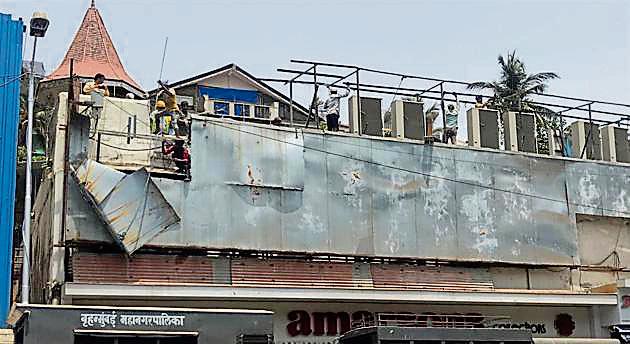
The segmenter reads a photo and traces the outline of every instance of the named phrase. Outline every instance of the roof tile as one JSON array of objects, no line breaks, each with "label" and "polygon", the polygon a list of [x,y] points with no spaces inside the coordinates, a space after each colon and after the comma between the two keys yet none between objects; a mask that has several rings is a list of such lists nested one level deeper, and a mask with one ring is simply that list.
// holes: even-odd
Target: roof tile
[{"label": "roof tile", "polygon": [[53,72],[47,76],[46,80],[54,80],[68,77],[69,72],[70,60],[74,58],[74,71],[76,75],[83,77],[91,77],[98,73],[105,75],[106,79],[122,81],[142,91],[142,89],[125,70],[104,24],[103,20],[95,6],[91,6],[87,11],[81,24],[63,60],[58,68]]}]

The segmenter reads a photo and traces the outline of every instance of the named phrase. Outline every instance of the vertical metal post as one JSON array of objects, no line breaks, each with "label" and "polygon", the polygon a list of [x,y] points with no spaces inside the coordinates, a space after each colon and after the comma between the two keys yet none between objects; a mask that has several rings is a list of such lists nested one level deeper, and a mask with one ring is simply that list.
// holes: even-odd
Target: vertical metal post
[{"label": "vertical metal post", "polygon": [[290,126],[293,127],[293,81],[290,81],[289,86],[290,105]]},{"label": "vertical metal post", "polygon": [[440,85],[440,100],[442,115],[443,128],[442,137],[442,141],[443,143],[447,143],[446,132],[446,124],[447,126],[446,117],[445,106],[444,99],[444,95],[443,82],[441,82]]},{"label": "vertical metal post", "polygon": [[[313,68],[314,87],[317,89],[318,85],[317,84],[317,69],[316,71],[317,65],[314,65]],[[313,108],[315,114],[316,124],[316,125],[319,130],[320,126],[320,120],[319,115],[317,111],[317,107]]]},{"label": "vertical metal post", "polygon": [[130,117],[128,117],[127,132],[127,144],[130,144],[131,140],[132,130],[132,118]]},{"label": "vertical metal post", "polygon": [[593,156],[593,152],[594,140],[592,131],[593,129],[592,113],[591,108],[591,103],[588,104],[589,125],[589,136],[586,141],[586,143],[589,148],[590,155],[591,157]]},{"label": "vertical metal post", "polygon": [[[564,134],[563,119],[562,115],[562,111],[560,111],[559,114],[559,127],[560,131],[559,135],[560,139],[561,155],[563,158],[565,155],[565,149]],[[553,152],[550,151],[551,155],[553,156]],[[552,143],[553,141],[553,136],[551,141]]]},{"label": "vertical metal post", "polygon": [[29,304],[30,288],[30,269],[31,247],[31,232],[30,228],[31,224],[32,188],[32,138],[33,122],[34,100],[34,66],[37,40],[37,36],[34,39],[32,56],[30,66],[30,70],[28,86],[28,103],[26,148],[27,152],[26,162],[25,191],[23,229],[23,252],[21,296],[22,296],[22,303]]},{"label": "vertical metal post", "polygon": [[[589,143],[592,142],[592,133],[593,125],[592,118],[591,105],[589,102],[588,106],[589,124],[589,129],[585,140],[585,144],[580,155],[580,158],[583,159],[586,152],[587,146],[589,149],[590,154],[591,158],[593,156],[592,145],[589,147]],[[588,160],[588,156],[587,154],[587,158]]]},{"label": "vertical metal post", "polygon": [[97,135],[97,139],[96,156],[96,162],[100,162],[100,158],[101,146],[102,133],[99,132]]},{"label": "vertical metal post", "polygon": [[361,107],[360,88],[360,83],[359,74],[360,70],[358,67],[356,70],[356,88],[357,108],[358,117],[357,119],[358,131],[358,135],[362,135],[362,111]]}]

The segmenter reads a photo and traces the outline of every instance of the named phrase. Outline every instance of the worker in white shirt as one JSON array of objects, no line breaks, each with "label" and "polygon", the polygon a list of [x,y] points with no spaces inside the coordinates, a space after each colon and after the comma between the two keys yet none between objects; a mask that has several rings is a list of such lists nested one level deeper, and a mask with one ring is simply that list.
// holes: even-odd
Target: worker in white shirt
[{"label": "worker in white shirt", "polygon": [[326,101],[322,103],[320,102],[318,107],[320,113],[326,115],[327,126],[327,130],[332,131],[339,131],[339,119],[340,99],[348,96],[350,92],[347,87],[341,94],[335,89],[331,87],[328,87],[329,93],[329,97]]},{"label": "worker in white shirt", "polygon": [[90,95],[94,92],[98,92],[103,96],[109,96],[109,92],[106,85],[104,84],[105,80],[104,74],[98,73],[94,76],[94,81],[87,82],[83,88],[83,92],[88,95]]},{"label": "worker in white shirt", "polygon": [[453,93],[455,99],[455,103],[450,102],[446,107],[445,116],[446,127],[445,130],[445,143],[451,142],[452,144],[456,144],[456,140],[458,128],[458,118],[460,110],[460,104],[457,97],[457,93]]}]

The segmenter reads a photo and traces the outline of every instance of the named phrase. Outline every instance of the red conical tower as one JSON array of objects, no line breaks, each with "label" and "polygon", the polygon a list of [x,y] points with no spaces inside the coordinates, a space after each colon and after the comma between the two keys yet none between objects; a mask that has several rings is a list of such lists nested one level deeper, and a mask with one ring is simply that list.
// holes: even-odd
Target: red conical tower
[{"label": "red conical tower", "polygon": [[93,0],[91,6],[87,11],[81,24],[63,60],[60,65],[56,70],[46,77],[45,81],[69,78],[70,59],[74,59],[74,73],[81,78],[92,78],[95,74],[100,73],[104,75],[109,83],[116,82],[117,86],[128,88],[135,93],[139,91],[143,93],[142,89],[126,71],[122,64],[112,41],[104,24],[103,20],[95,6]]}]

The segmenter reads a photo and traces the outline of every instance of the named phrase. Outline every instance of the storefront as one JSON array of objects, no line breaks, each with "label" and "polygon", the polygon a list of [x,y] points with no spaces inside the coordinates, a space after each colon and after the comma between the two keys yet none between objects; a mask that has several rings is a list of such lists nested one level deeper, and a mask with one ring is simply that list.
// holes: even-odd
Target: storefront
[{"label": "storefront", "polygon": [[67,299],[74,304],[106,304],[123,306],[158,305],[167,302],[169,306],[184,307],[258,309],[272,311],[274,340],[278,344],[329,344],[357,323],[373,320],[377,313],[413,313],[439,320],[445,316],[458,315],[474,320],[488,328],[528,329],[534,338],[549,339],[579,339],[610,338],[608,328],[602,326],[602,312],[617,308],[617,296],[611,293],[569,293],[517,292],[500,291],[492,292],[410,291],[386,290],[358,290],[327,288],[275,288],[218,286],[214,287],[143,286],[139,285],[96,285],[69,283],[65,289]]},{"label": "storefront", "polygon": [[103,307],[59,306],[30,305],[18,306],[13,316],[17,343],[24,344],[196,344],[244,344],[253,343],[260,344],[271,343],[273,339],[272,326],[272,313],[267,311],[222,309],[217,310],[203,309]]}]

